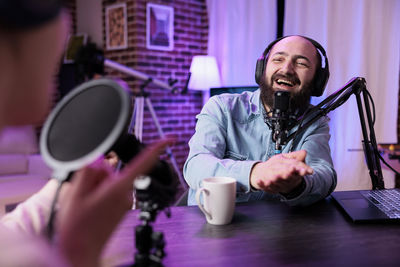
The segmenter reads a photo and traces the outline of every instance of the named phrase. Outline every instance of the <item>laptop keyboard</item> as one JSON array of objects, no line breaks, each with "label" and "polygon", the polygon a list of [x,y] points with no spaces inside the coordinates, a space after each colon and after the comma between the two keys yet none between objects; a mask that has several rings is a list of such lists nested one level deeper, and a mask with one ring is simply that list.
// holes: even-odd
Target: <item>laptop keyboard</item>
[{"label": "laptop keyboard", "polygon": [[366,192],[362,194],[368,199],[377,207],[383,212],[390,218],[400,218],[400,191],[396,189],[385,189],[383,190],[376,190],[366,191]]}]

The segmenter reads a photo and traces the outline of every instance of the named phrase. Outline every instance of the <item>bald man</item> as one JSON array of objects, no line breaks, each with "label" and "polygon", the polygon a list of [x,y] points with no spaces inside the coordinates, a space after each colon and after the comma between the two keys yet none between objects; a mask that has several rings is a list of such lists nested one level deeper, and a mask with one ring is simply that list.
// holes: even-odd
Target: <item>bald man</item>
[{"label": "bald man", "polygon": [[[256,80],[260,87],[257,91],[238,94],[225,94],[211,97],[197,117],[196,131],[189,142],[190,152],[184,167],[184,176],[190,187],[188,201],[189,206],[195,204],[195,193],[204,178],[215,176],[230,176],[237,180],[237,202],[266,199],[279,199],[289,205],[309,205],[328,196],[335,189],[337,180],[330,153],[329,142],[330,136],[327,116],[316,121],[287,145],[283,145],[281,154],[275,154],[275,145],[270,127],[264,122],[270,117],[276,91],[286,91],[290,93],[290,107],[300,117],[310,106],[311,95],[320,95],[325,87],[329,74],[325,52],[317,42],[304,36],[287,36],[272,42],[263,54],[261,73],[256,74]],[[295,126],[288,134],[295,131]],[[256,72],[260,71],[258,64]]]}]

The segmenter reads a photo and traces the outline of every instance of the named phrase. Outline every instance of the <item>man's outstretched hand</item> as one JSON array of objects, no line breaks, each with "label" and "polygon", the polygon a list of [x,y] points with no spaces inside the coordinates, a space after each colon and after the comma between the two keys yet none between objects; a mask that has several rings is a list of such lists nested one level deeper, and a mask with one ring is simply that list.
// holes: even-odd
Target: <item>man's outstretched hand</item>
[{"label": "man's outstretched hand", "polygon": [[313,173],[313,169],[309,166],[305,164],[306,152],[305,150],[291,152],[291,153],[275,155],[268,160],[267,161],[258,163],[253,166],[250,176],[250,183],[253,188],[271,193],[289,193],[300,184],[304,176]]}]

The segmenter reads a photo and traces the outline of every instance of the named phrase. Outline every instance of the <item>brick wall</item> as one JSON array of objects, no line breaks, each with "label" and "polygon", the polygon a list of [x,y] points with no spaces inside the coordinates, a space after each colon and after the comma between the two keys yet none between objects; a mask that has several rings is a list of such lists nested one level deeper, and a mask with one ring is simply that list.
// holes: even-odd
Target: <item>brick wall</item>
[{"label": "brick wall", "polygon": [[[154,0],[150,1],[144,0],[112,1],[103,0],[103,33],[105,45],[105,24],[104,15],[106,6],[117,3],[127,3],[128,49],[105,51],[105,57],[109,59],[125,65],[152,77],[165,82],[170,78],[177,79],[176,87],[180,89],[184,88],[193,55],[207,54],[208,22],[205,0],[177,0],[171,1]],[[172,152],[181,170],[188,153],[188,142],[195,130],[195,115],[199,113],[202,106],[202,96],[200,92],[189,92],[185,94],[173,94],[167,90],[161,89],[149,84],[144,90],[150,94],[150,98],[164,134],[175,136],[177,140]],[[150,50],[146,48],[146,6],[147,2],[174,7],[174,47],[173,51]],[[159,138],[158,131],[146,106],[143,121],[143,143],[149,143]],[[142,81],[118,72],[110,68],[106,68],[107,75],[121,78],[127,82],[134,93],[138,93]]]}]

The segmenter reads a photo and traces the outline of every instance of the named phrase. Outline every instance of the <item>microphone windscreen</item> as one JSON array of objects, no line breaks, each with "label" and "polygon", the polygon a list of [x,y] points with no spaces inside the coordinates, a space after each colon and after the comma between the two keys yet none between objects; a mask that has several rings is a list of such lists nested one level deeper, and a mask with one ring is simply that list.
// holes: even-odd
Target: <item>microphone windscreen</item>
[{"label": "microphone windscreen", "polygon": [[290,100],[290,92],[284,91],[276,91],[274,94],[274,105],[273,109],[278,113],[286,112],[289,110]]},{"label": "microphone windscreen", "polygon": [[121,161],[126,164],[127,163],[135,157],[144,147],[144,146],[134,135],[130,134],[124,134],[120,136],[120,137],[110,150],[114,151],[116,153]]}]

